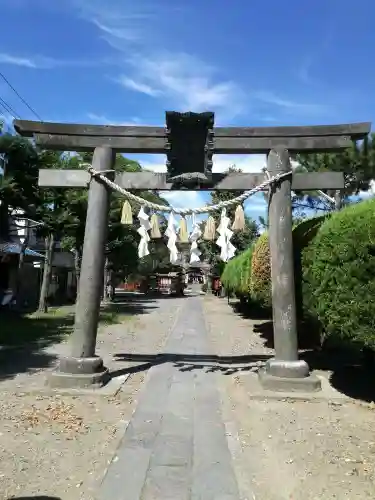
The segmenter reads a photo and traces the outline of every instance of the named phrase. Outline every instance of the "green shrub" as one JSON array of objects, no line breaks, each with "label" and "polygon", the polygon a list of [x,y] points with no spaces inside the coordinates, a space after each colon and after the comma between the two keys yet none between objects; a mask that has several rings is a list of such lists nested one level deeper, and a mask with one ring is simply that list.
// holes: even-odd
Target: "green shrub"
[{"label": "green shrub", "polygon": [[307,311],[319,320],[323,339],[330,338],[336,341],[350,341],[374,349],[375,345],[375,222],[375,200],[370,200],[346,208],[339,212],[332,214],[324,223],[317,234],[304,251],[302,260],[303,270],[303,287],[304,299]]},{"label": "green shrub", "polygon": [[264,307],[268,307],[272,304],[271,295],[271,275],[270,254],[268,233],[264,232],[256,241],[252,255],[251,266],[251,277],[249,289],[250,296],[253,301],[257,302]]},{"label": "green shrub", "polygon": [[[255,245],[252,258],[251,271],[251,279],[250,294],[252,299],[264,307],[271,307],[272,301],[271,265],[268,233],[266,232],[260,236]],[[304,220],[298,224],[293,229],[293,240],[294,262],[295,281],[296,301],[298,314],[302,315],[302,276],[301,255],[303,250],[309,242],[313,239],[326,217],[325,215]]]},{"label": "green shrub", "polygon": [[247,296],[250,280],[251,264],[252,246],[245,251],[230,260],[226,265],[222,274],[221,279],[222,284],[228,292],[233,292],[240,296]]}]

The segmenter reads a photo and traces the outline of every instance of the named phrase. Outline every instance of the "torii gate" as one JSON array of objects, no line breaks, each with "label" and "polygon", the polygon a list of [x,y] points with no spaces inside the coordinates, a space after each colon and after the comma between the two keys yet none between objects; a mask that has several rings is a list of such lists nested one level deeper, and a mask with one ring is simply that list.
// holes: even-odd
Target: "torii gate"
[{"label": "torii gate", "polygon": [[[211,190],[249,190],[263,182],[265,173],[212,174],[212,154],[235,154],[264,153],[268,155],[267,168],[270,176],[291,171],[289,152],[317,152],[341,150],[351,145],[351,141],[365,138],[370,131],[371,123],[296,127],[224,127],[214,128],[214,113],[184,113],[166,112],[167,127],[114,126],[52,123],[18,120],[14,121],[15,130],[21,135],[34,138],[37,145],[43,148],[67,151],[94,151],[93,168],[111,178],[116,152],[129,153],[163,153],[167,155],[168,174],[150,172],[120,173],[115,176],[116,183],[125,189],[140,190],[202,189]],[[292,238],[291,190],[344,189],[343,173],[325,172],[321,173],[294,173],[281,179],[271,186],[269,205],[269,238],[271,258],[275,358],[269,360],[260,374],[261,383],[268,390],[320,390],[320,380],[311,374],[305,361],[299,360],[298,353]],[[104,265],[104,259],[110,190],[104,182],[84,170],[39,170],[39,186],[89,188],[89,197],[80,278],[70,356],[60,359],[59,367],[50,378],[50,384],[55,387],[100,387],[110,379],[109,372],[96,352],[96,341]]]}]

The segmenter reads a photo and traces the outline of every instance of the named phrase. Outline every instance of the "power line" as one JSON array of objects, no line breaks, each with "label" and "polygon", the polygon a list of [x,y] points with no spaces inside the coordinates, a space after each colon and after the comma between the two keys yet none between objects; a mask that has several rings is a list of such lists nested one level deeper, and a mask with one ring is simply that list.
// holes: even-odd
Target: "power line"
[{"label": "power line", "polygon": [[4,99],[0,97],[0,106],[8,113],[15,118],[20,118],[20,116]]},{"label": "power line", "polygon": [[39,121],[43,121],[39,114],[30,106],[27,102],[18,92],[4,75],[0,70],[0,76],[5,82],[12,90],[23,103],[38,119]]}]

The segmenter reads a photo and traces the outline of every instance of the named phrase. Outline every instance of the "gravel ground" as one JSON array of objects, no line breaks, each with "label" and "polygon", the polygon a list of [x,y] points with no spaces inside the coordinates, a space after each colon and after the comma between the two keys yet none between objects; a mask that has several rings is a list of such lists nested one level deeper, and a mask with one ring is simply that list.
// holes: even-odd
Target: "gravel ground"
[{"label": "gravel ground", "polygon": [[[341,403],[325,401],[301,401],[251,400],[246,378],[253,376],[247,372],[248,366],[242,363],[238,369],[223,371],[230,376],[218,376],[222,399],[223,415],[243,500],[255,499],[268,500],[362,499],[375,497],[375,460],[374,411],[372,407],[355,401],[345,401]],[[259,335],[253,333],[251,327],[254,322],[235,315],[225,301],[206,296],[204,304],[211,342],[219,355],[263,355],[272,354],[272,350],[265,348]],[[261,363],[255,362],[252,369]]]},{"label": "gravel ground", "polygon": [[[166,299],[155,302],[150,301],[143,313],[128,319],[121,325],[113,325],[102,328],[98,335],[98,353],[102,355],[108,367],[119,374],[129,368],[135,370],[115,397],[88,395],[81,396],[59,395],[55,393],[27,393],[31,389],[44,385],[47,370],[53,367],[55,356],[68,352],[68,346],[66,342],[48,348],[40,355],[51,358],[51,366],[47,369],[38,366],[34,358],[28,371],[2,380],[0,384],[1,402],[0,410],[0,499],[41,495],[57,496],[63,500],[91,499],[114,454],[124,429],[132,415],[145,374],[141,366],[139,371],[133,369],[142,362],[118,361],[112,357],[116,353],[137,353],[150,354],[157,353],[162,348],[173,325],[182,299]],[[21,363],[25,367],[26,361]]]},{"label": "gravel ground", "polygon": [[[239,356],[234,365],[222,358],[216,369],[228,439],[243,500],[258,499],[264,500],[363,499],[375,496],[375,439],[373,431],[374,410],[370,406],[348,401],[333,404],[328,401],[299,401],[251,400],[250,395],[249,372],[256,370],[273,351],[264,347],[264,342],[252,329],[254,321],[244,319],[234,313],[224,300],[208,296],[203,299],[209,336],[214,353],[220,356]],[[142,312],[121,324],[103,327],[98,336],[98,350],[108,367],[119,375],[131,368],[132,374],[115,397],[93,396],[75,396],[41,393],[28,393],[28,389],[40,387],[46,376],[46,370],[33,360],[28,371],[3,379],[0,383],[2,403],[0,409],[0,499],[41,495],[55,496],[63,500],[91,500],[117,447],[123,431],[134,411],[145,373],[144,361],[117,361],[112,354],[121,353],[154,354],[161,350],[174,323],[183,299],[166,299],[148,303]],[[62,343],[45,350],[42,354],[49,358],[52,366],[56,356],[67,352],[68,344]],[[252,355],[254,360],[240,360],[242,355]]]}]

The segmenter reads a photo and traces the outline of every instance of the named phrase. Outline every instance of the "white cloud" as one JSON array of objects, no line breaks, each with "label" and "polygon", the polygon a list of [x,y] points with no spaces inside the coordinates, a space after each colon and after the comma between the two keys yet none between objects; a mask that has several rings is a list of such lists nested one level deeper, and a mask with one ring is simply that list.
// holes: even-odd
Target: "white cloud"
[{"label": "white cloud", "polygon": [[214,155],[213,160],[213,172],[223,172],[234,166],[244,172],[255,173],[261,172],[266,164],[266,155]]},{"label": "white cloud", "polygon": [[164,53],[155,53],[151,56],[139,54],[126,60],[132,76],[121,75],[117,80],[120,84],[129,89],[154,97],[161,97],[176,109],[183,111],[188,110],[198,112],[214,109],[222,118],[230,119],[242,111],[242,91],[234,81],[215,81],[215,69],[202,62],[200,59],[184,53]]},{"label": "white cloud", "polygon": [[13,128],[13,123],[14,117],[8,113],[0,113],[0,122],[2,125],[2,129],[6,131],[14,129]]},{"label": "white cloud", "polygon": [[147,126],[140,118],[134,117],[124,121],[121,121],[107,117],[107,116],[94,113],[88,113],[87,116],[91,122],[94,122],[94,124],[102,125],[125,126]]},{"label": "white cloud", "polygon": [[[265,155],[217,155],[213,157],[214,163],[213,172],[224,172],[230,167],[234,165],[245,172],[261,172],[266,163],[266,159]],[[176,191],[172,192],[168,191],[160,194],[167,199],[172,206],[179,207],[186,207],[190,208],[199,207],[206,203],[204,196],[201,192],[189,191]],[[267,206],[262,193],[253,196],[246,201],[244,205],[246,213],[256,220],[260,215],[265,216]],[[140,160],[141,166],[145,169],[157,172],[166,172],[165,159],[164,155],[148,155],[146,161]]]},{"label": "white cloud", "polygon": [[[160,0],[156,4],[150,0],[140,0],[136,3],[124,0],[112,0],[109,5],[101,0],[70,0],[85,20],[92,23],[98,30],[102,38],[114,49],[118,59],[118,66],[122,68],[115,80],[127,89],[158,99],[162,99],[164,108],[172,108],[182,111],[189,110],[199,112],[213,109],[216,113],[216,123],[231,121],[251,106],[254,115],[259,120],[272,122],[280,121],[274,116],[317,115],[326,113],[330,108],[321,104],[296,101],[287,97],[278,95],[272,91],[251,89],[245,92],[237,82],[220,77],[217,70],[195,55],[173,50],[173,40],[169,39],[165,23],[166,15],[173,19],[175,25],[186,22],[185,14],[189,6],[171,5],[171,2]],[[165,47],[172,47],[172,50],[165,52]],[[266,110],[264,106],[273,108],[273,111]],[[179,39],[180,48],[184,39]]]},{"label": "white cloud", "polygon": [[[214,155],[213,160],[213,172],[223,172],[234,166],[244,172],[254,173],[261,172],[266,163],[266,155]],[[166,157],[163,155],[148,155],[145,160],[139,160],[143,168],[157,172],[166,172]]]},{"label": "white cloud", "polygon": [[9,54],[1,53],[0,56],[0,63],[13,65],[26,67],[35,69],[39,67],[34,60],[33,60],[29,58],[14,56]]},{"label": "white cloud", "polygon": [[114,39],[117,39],[129,42],[135,41],[139,39],[139,35],[138,35],[137,31],[130,27],[126,28],[124,26],[116,28],[112,26],[104,24],[97,19],[93,18],[92,23],[104,34],[103,38],[112,45],[111,41]]},{"label": "white cloud", "polygon": [[50,69],[60,67],[89,67],[98,66],[110,61],[96,60],[66,60],[38,55],[28,56],[22,56],[4,53],[0,53],[0,63],[5,64],[18,66],[31,69]]},{"label": "white cloud", "polygon": [[155,20],[156,9],[152,4],[148,5],[146,0],[140,0],[136,3],[125,0],[111,0],[110,5],[106,4],[101,0],[71,0],[71,2],[78,10],[81,16],[86,20],[94,24],[99,30],[102,36],[109,44],[115,48],[121,48],[122,44],[126,44],[134,42],[141,42],[152,29],[152,23],[147,21]]},{"label": "white cloud", "polygon": [[165,32],[161,24],[163,19],[164,11],[176,21],[177,17],[182,22],[181,7],[171,6],[170,2],[164,4],[159,2],[156,8],[154,3],[141,0],[135,4],[127,1],[113,0],[110,6],[98,0],[71,0],[79,10],[80,15],[97,27],[102,37],[117,53],[122,70],[115,80],[126,88],[153,97],[163,99],[165,108],[169,106],[179,110],[204,111],[215,109],[221,119],[230,119],[242,111],[243,103],[243,94],[236,82],[217,79],[216,69],[193,55],[173,51],[165,52],[166,40],[160,35]]},{"label": "white cloud", "polygon": [[119,83],[126,88],[141,93],[151,96],[157,96],[161,94],[162,93],[160,90],[156,89],[145,83],[140,82],[122,75],[118,80]]},{"label": "white cloud", "polygon": [[310,103],[305,103],[291,100],[282,97],[272,92],[266,91],[257,91],[253,93],[253,97],[258,100],[270,105],[278,107],[284,109],[284,111],[296,113],[297,112],[305,114],[321,114],[327,112],[328,106],[320,104]]},{"label": "white cloud", "polygon": [[204,199],[201,192],[195,191],[161,191],[160,195],[164,198],[173,206],[177,208],[196,208],[204,205]]}]

